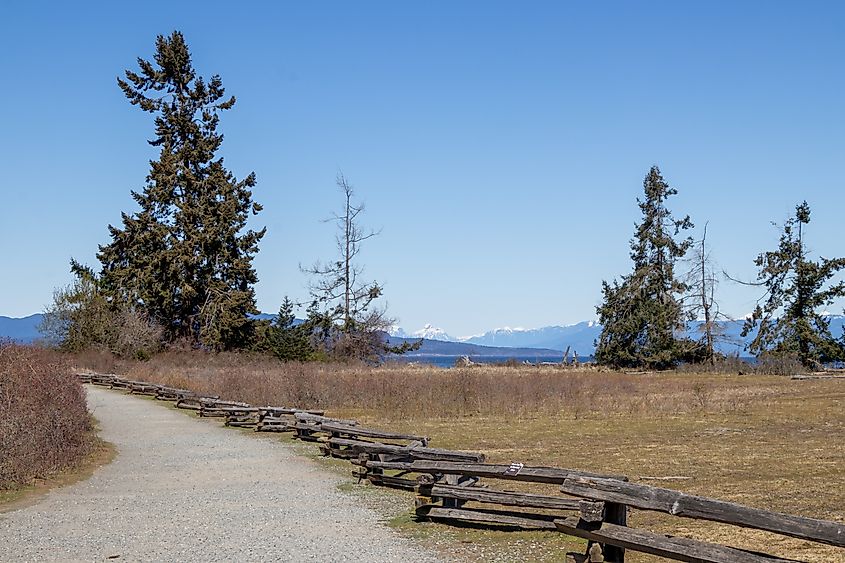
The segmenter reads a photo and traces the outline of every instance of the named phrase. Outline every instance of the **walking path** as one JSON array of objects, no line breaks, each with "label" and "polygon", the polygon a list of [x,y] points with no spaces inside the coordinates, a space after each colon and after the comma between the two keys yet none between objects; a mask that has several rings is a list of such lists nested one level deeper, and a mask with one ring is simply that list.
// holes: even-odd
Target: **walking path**
[{"label": "walking path", "polygon": [[0,561],[390,561],[435,561],[438,556],[403,538],[379,522],[379,515],[336,488],[342,479],[319,468],[317,464],[294,453],[291,447],[269,437],[254,437],[199,420],[144,399],[88,385],[89,408],[100,422],[102,438],[114,444],[119,452],[114,462],[99,469],[86,481],[52,491],[33,506],[0,515]]}]

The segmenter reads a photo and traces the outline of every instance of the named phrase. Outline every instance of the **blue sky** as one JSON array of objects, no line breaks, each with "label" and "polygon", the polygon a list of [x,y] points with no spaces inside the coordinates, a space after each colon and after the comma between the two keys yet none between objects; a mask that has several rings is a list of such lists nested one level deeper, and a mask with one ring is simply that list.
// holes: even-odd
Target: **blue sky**
[{"label": "blue sky", "polygon": [[[656,163],[679,194],[670,205],[677,215],[690,214],[698,228],[707,223],[714,258],[735,276],[753,278],[755,254],[775,246],[778,233],[769,222],[784,220],[797,203],[806,198],[814,210],[808,238],[818,256],[843,256],[842,217],[845,191],[845,9],[840,2],[420,2],[220,3],[164,2],[83,4],[30,2],[6,6],[0,27],[2,206],[0,213],[3,267],[0,277],[0,314],[20,316],[42,310],[54,288],[68,283],[70,257],[95,265],[96,247],[107,240],[106,224],[118,222],[121,210],[133,210],[128,190],[142,188],[151,157],[152,119],[127,103],[114,80],[139,57],[151,58],[156,34],[183,31],[201,75],[219,74],[238,105],[221,117],[226,164],[239,178],[256,171],[255,198],[266,207],[253,224],[269,228],[256,261],[258,307],[275,312],[284,295],[304,299],[307,281],[297,266],[332,256],[334,232],[322,220],[341,204],[333,179],[341,169],[367,205],[365,223],[383,232],[362,250],[367,275],[384,283],[389,311],[410,331],[430,321],[458,337],[505,325],[531,327],[593,319],[602,281],[629,272],[628,245],[638,213],[635,201],[648,168]],[[719,290],[724,311],[740,316],[752,309],[757,292],[724,282]]]}]

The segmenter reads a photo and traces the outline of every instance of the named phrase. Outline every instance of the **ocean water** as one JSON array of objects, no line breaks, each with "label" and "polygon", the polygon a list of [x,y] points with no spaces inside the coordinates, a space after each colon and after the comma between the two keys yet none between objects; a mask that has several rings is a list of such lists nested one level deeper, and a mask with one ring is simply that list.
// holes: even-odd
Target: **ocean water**
[{"label": "ocean water", "polygon": [[[474,356],[470,355],[469,357],[472,362],[482,364],[501,364],[513,360],[519,363],[523,363],[528,362],[533,364],[547,362],[558,363],[562,361],[562,353],[558,356],[552,356],[520,355]],[[404,364],[413,363],[445,368],[454,367],[456,362],[463,355],[432,355],[420,354],[418,355],[409,355],[392,357],[391,361]],[[590,361],[592,357],[579,357],[580,362]]]}]

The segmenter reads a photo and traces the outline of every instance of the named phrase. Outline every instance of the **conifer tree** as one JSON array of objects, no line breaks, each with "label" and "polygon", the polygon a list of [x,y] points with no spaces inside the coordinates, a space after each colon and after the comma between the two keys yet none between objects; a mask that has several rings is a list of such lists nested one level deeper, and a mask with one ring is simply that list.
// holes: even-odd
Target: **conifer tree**
[{"label": "conifer tree", "polygon": [[307,361],[315,357],[315,351],[311,341],[313,327],[311,319],[299,324],[295,324],[294,304],[289,298],[285,297],[276,318],[269,331],[270,349],[278,358],[284,361]]},{"label": "conifer tree", "polygon": [[155,138],[148,143],[160,149],[158,160],[152,161],[144,190],[131,193],[140,211],[122,214],[122,227],[109,226],[111,242],[99,248],[103,287],[111,299],[136,307],[164,328],[167,340],[183,339],[194,345],[218,349],[246,347],[253,331],[247,314],[256,312],[253,285],[258,279],[251,263],[265,230],[246,230],[247,217],[262,210],[250,193],[256,182],[254,173],[239,181],[224,167],[223,158],[215,156],[224,138],[217,130],[220,112],[233,108],[235,97],[227,97],[218,74],[206,81],[193,69],[190,53],[181,33],[176,31],[169,36],[158,36],[153,61],[138,58],[139,72],[127,70],[125,79],[118,79],[119,86],[132,105],[155,116]]},{"label": "conifer tree", "polygon": [[806,201],[795,207],[795,215],[789,218],[783,226],[777,250],[761,253],[754,262],[759,269],[757,280],[766,290],[764,297],[744,324],[742,336],[748,335],[757,327],[757,333],[747,349],[756,355],[768,354],[780,357],[795,357],[807,368],[813,369],[825,362],[843,359],[843,343],[834,339],[829,328],[829,319],[818,311],[838,298],[845,297],[845,282],[828,283],[845,265],[845,258],[821,259],[817,261],[808,260],[803,228],[809,223],[811,211]]},{"label": "conifer tree", "polygon": [[618,281],[602,282],[603,302],[597,309],[602,331],[597,342],[596,359],[598,363],[620,367],[643,367],[661,369],[671,367],[688,351],[688,343],[676,339],[676,332],[683,327],[684,316],[679,298],[687,286],[676,278],[674,270],[676,261],[685,255],[692,243],[692,238],[675,240],[681,232],[693,226],[689,217],[676,220],[666,206],[667,199],[678,193],[663,178],[657,166],[653,166],[644,179],[644,199],[637,199],[643,219],[637,224],[634,237],[630,242],[633,271]]}]

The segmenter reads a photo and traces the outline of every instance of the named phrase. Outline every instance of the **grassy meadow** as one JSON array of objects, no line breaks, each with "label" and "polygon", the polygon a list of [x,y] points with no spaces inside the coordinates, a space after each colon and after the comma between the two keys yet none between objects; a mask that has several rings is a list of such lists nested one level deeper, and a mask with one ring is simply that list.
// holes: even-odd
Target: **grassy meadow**
[{"label": "grassy meadow", "polygon": [[[841,482],[845,463],[845,380],[792,380],[784,376],[684,373],[624,373],[589,369],[573,370],[554,367],[477,367],[449,370],[417,366],[347,367],[319,364],[283,364],[270,360],[237,355],[164,354],[148,362],[115,364],[112,358],[92,356],[77,359],[85,367],[125,374],[131,378],[185,387],[259,405],[287,405],[326,409],[330,415],[356,419],[369,426],[428,435],[433,446],[485,452],[488,462],[552,466],[627,475],[634,481],[803,516],[845,521],[845,489]],[[583,542],[555,533],[487,531],[411,521],[401,517],[394,522],[407,533],[433,541],[453,553],[481,560],[500,559],[507,545],[507,559],[561,560],[566,550],[583,550]],[[845,561],[843,550],[756,531],[634,510],[629,525],[751,549],[807,561]],[[492,486],[556,494],[554,486],[500,482]],[[631,561],[650,561],[656,558],[631,553]],[[409,512],[414,501],[405,493]]]}]

